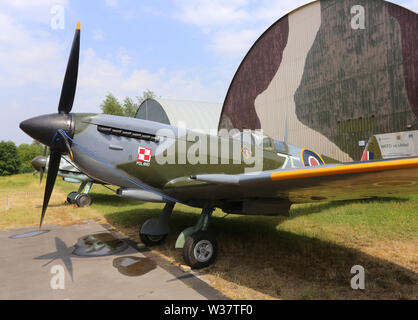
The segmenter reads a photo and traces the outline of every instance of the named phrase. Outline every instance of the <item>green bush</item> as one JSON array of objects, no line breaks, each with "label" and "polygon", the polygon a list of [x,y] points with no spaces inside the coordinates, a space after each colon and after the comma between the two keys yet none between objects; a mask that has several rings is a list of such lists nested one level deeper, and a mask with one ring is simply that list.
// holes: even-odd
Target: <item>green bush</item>
[{"label": "green bush", "polygon": [[12,141],[4,142],[6,141],[0,141],[0,175],[3,176],[19,173],[21,163],[16,146]]},{"label": "green bush", "polygon": [[37,156],[42,154],[43,150],[43,146],[41,144],[37,143],[34,143],[30,144],[22,144],[17,147],[17,152],[21,163],[19,168],[19,172],[22,173],[26,173],[33,172],[33,167],[32,169],[31,163],[32,159]]}]

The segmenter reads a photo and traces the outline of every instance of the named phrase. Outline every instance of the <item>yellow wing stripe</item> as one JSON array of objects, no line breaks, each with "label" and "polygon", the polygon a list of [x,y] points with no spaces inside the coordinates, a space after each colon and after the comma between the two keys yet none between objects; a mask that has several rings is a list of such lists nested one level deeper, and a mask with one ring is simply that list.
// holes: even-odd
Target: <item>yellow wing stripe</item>
[{"label": "yellow wing stripe", "polygon": [[418,167],[418,157],[413,159],[391,160],[379,162],[364,163],[358,164],[347,164],[339,166],[322,168],[319,166],[315,168],[311,169],[295,170],[291,171],[275,172],[271,174],[270,178],[274,181],[294,179],[298,179],[323,176],[346,174],[353,173],[357,173],[381,171],[401,169]]}]

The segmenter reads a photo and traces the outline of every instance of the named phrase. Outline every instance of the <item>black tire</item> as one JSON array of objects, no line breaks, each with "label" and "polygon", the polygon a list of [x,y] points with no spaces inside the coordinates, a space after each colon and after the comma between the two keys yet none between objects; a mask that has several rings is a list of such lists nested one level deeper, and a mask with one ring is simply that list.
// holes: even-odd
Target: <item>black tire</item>
[{"label": "black tire", "polygon": [[86,207],[91,205],[92,201],[91,197],[87,194],[80,194],[76,199],[76,203],[78,207]]},{"label": "black tire", "polygon": [[156,236],[144,234],[143,235],[140,231],[139,235],[142,243],[148,247],[155,246],[162,244],[165,240],[167,235]]},{"label": "black tire", "polygon": [[71,204],[74,204],[75,202],[76,201],[72,199],[75,199],[78,194],[78,192],[70,192],[67,196],[67,202]]},{"label": "black tire", "polygon": [[183,256],[186,263],[188,265],[193,269],[199,269],[204,268],[212,264],[215,260],[217,256],[218,247],[216,238],[212,234],[208,232],[199,231],[194,233],[187,238],[183,248]]}]

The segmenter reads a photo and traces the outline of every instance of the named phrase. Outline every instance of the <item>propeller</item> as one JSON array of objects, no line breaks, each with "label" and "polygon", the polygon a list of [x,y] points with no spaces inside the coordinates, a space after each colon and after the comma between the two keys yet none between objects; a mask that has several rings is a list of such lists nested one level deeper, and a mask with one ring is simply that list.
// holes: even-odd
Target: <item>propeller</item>
[{"label": "propeller", "polygon": [[[42,182],[43,176],[45,167],[41,166],[39,169],[40,175],[40,185]],[[47,148],[49,147],[45,146],[43,152],[42,157],[46,157],[47,152]]]},{"label": "propeller", "polygon": [[47,177],[45,189],[40,223],[39,227],[39,231],[40,231],[49,202],[55,183],[60,164],[61,158],[62,153],[68,151],[72,159],[73,157],[68,141],[64,133],[60,129],[54,137],[51,144],[49,160]]},{"label": "propeller", "polygon": [[62,88],[61,93],[60,99],[57,112],[67,114],[71,112],[74,100],[76,89],[78,73],[79,58],[80,42],[80,22],[78,22],[74,37],[70,54],[65,75]]},{"label": "propeller", "polygon": [[[21,129],[33,138],[50,147],[50,155],[47,176],[39,230],[40,231],[53,189],[59,168],[62,153],[69,153],[73,161],[73,157],[70,144],[66,136],[73,138],[74,132],[74,118],[71,113],[75,95],[77,82],[79,61],[80,39],[80,22],[78,22],[73,41],[65,74],[58,106],[58,114],[52,114],[40,116],[23,121],[20,125]],[[41,182],[43,175],[43,168],[41,171]],[[46,155],[46,149],[44,149],[44,155]]]}]

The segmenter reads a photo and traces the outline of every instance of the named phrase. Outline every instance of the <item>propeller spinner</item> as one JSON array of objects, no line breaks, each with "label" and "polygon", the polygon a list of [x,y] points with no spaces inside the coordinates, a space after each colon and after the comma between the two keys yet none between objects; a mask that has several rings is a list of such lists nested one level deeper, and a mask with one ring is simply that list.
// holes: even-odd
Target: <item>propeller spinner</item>
[{"label": "propeller spinner", "polygon": [[50,114],[37,117],[26,120],[20,123],[20,128],[31,137],[50,147],[50,156],[48,168],[47,179],[45,190],[39,230],[41,229],[42,224],[54,186],[59,168],[62,153],[68,153],[72,156],[70,144],[63,131],[69,136],[73,138],[74,130],[74,121],[71,112],[74,100],[76,89],[78,73],[80,42],[80,22],[78,22],[74,37],[61,92],[60,100],[58,106],[58,114]]}]

